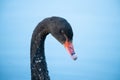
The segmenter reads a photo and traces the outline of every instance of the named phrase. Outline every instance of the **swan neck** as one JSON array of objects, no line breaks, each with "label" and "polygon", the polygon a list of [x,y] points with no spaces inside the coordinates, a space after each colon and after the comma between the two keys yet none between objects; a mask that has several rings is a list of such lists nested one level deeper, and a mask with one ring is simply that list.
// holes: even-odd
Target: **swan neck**
[{"label": "swan neck", "polygon": [[48,34],[48,32],[45,28],[39,27],[41,28],[37,27],[33,33],[31,43],[31,55],[30,53],[31,59],[31,80],[50,80],[48,73],[46,59],[45,60],[44,45],[45,39]]}]

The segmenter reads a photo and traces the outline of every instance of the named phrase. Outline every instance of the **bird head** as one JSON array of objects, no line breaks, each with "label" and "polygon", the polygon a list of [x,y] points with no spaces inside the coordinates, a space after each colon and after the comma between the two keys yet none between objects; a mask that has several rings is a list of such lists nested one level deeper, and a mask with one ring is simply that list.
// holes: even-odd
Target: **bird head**
[{"label": "bird head", "polygon": [[73,60],[76,60],[77,58],[77,56],[76,56],[72,42],[73,38],[73,33],[72,29],[70,25],[67,21],[62,19],[63,20],[59,21],[55,20],[57,21],[53,23],[57,23],[53,26],[51,26],[50,33],[62,44],[63,44],[66,49],[71,56]]}]

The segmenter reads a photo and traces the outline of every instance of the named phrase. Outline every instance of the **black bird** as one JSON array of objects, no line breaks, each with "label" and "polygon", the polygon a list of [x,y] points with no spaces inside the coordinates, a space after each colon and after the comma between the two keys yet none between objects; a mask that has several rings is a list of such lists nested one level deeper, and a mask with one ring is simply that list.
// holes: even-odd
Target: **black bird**
[{"label": "black bird", "polygon": [[52,17],[46,18],[44,20],[40,22],[34,30],[32,35],[31,44],[30,52],[31,68],[31,80],[50,80],[49,73],[48,75],[47,65],[45,57],[44,48],[44,43],[46,36],[50,33],[62,44],[63,44],[73,59],[74,60],[78,59],[77,58],[77,56],[75,54],[74,49],[72,44],[73,32],[70,24],[65,19],[60,17],[55,17],[56,16]]}]

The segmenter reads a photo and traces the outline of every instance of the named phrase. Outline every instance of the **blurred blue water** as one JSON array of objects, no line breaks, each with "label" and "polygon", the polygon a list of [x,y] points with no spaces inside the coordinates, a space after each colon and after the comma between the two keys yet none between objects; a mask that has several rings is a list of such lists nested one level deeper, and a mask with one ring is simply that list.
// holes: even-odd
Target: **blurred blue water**
[{"label": "blurred blue water", "polygon": [[74,38],[73,42],[74,44],[75,50],[78,56],[78,60],[77,61],[73,61],[67,53],[63,46],[59,43],[50,35],[47,37],[45,45],[45,49],[48,66],[50,77],[51,75],[51,80],[60,80],[58,79],[67,80],[120,80],[120,5],[120,1],[116,0],[98,0],[100,1],[92,0],[81,0],[77,1],[63,0],[58,1],[54,0],[49,1],[43,0],[45,1],[38,0],[34,1],[24,0],[17,1],[19,0],[1,0],[0,3],[0,80],[30,80],[30,58],[29,60],[30,54],[29,55],[30,51],[29,52],[30,46],[30,41],[32,33],[35,27],[38,23],[39,22],[46,17],[53,16],[60,16],[66,18],[70,23],[73,29],[74,33]]}]

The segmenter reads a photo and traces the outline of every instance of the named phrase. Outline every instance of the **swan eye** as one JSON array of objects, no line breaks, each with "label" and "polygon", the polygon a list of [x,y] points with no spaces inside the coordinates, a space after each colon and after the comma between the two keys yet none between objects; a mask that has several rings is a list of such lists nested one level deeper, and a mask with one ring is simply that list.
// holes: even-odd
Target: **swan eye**
[{"label": "swan eye", "polygon": [[62,30],[60,30],[60,33],[64,34],[64,31]]}]

